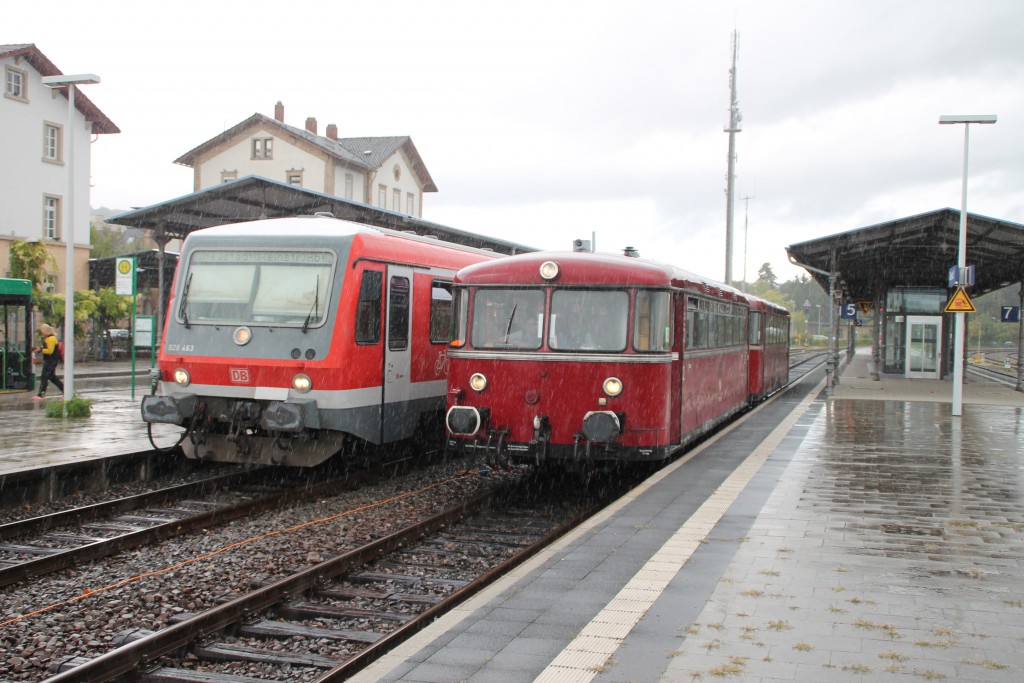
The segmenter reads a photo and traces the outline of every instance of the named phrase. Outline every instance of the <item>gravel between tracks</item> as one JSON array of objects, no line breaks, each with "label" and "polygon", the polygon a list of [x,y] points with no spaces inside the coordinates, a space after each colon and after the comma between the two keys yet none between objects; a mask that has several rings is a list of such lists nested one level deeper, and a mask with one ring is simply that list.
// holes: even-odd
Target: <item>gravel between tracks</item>
[{"label": "gravel between tracks", "polygon": [[[518,472],[491,472],[488,476],[458,475],[465,463],[451,463],[400,476],[387,482],[293,506],[254,518],[235,521],[200,533],[132,551],[102,561],[97,565],[61,572],[32,583],[7,587],[0,594],[0,678],[12,681],[40,681],[52,675],[51,665],[75,656],[95,657],[113,648],[113,640],[119,633],[136,628],[161,630],[175,614],[200,611],[215,606],[220,599],[249,591],[254,582],[273,580],[437,512],[450,501],[469,497],[501,479],[518,476]],[[288,531],[292,527],[331,517],[335,519]],[[436,484],[433,488],[407,497],[389,499]],[[216,553],[229,546],[250,539],[257,540]]]}]

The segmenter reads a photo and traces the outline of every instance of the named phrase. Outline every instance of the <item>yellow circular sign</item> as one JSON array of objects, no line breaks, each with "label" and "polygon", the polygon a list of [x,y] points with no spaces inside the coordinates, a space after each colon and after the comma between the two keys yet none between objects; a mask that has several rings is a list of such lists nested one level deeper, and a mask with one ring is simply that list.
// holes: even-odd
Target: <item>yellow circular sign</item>
[{"label": "yellow circular sign", "polygon": [[124,259],[119,261],[117,265],[118,271],[122,274],[126,274],[130,273],[131,269],[131,261],[128,259]]}]

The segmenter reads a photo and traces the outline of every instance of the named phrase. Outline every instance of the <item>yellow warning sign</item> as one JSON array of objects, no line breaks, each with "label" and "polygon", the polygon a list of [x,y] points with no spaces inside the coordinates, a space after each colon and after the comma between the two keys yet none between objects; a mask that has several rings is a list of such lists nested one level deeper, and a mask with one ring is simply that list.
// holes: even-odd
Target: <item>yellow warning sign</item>
[{"label": "yellow warning sign", "polygon": [[858,301],[858,307],[862,315],[866,315],[873,309],[874,305],[874,301]]},{"label": "yellow warning sign", "polygon": [[962,287],[959,287],[956,292],[945,307],[945,312],[950,313],[975,313],[976,309],[968,296]]}]

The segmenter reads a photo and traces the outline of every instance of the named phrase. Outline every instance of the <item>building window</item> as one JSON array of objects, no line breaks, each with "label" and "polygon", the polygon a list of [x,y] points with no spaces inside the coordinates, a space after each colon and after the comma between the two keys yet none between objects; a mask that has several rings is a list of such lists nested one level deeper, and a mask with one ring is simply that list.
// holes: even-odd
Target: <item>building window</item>
[{"label": "building window", "polygon": [[26,73],[22,70],[7,65],[5,69],[5,97],[25,102],[28,101],[26,89]]},{"label": "building window", "polygon": [[345,190],[344,199],[352,200],[354,196],[354,179],[352,174],[345,174]]},{"label": "building window", "polygon": [[43,229],[44,237],[55,240],[60,239],[61,235],[61,201],[59,197],[47,195],[44,196],[43,219]]},{"label": "building window", "polygon": [[221,182],[225,183],[237,180],[238,176],[238,171],[234,170],[230,171],[225,170],[221,172]]},{"label": "building window", "polygon": [[386,201],[387,187],[384,185],[380,185],[378,193],[378,206],[383,209],[386,209]]},{"label": "building window", "polygon": [[406,202],[406,213],[409,215],[415,215],[415,195],[412,193],[407,193]]},{"label": "building window", "polygon": [[62,126],[44,121],[43,161],[58,163],[63,163],[62,152]]},{"label": "building window", "polygon": [[57,293],[57,279],[55,275],[45,275],[43,283],[43,291],[49,294],[53,294]]},{"label": "building window", "polygon": [[273,138],[254,138],[252,141],[252,159],[256,160],[261,159],[273,159]]},{"label": "building window", "polygon": [[392,210],[396,212],[401,212],[401,190],[397,188],[393,190],[393,201]]},{"label": "building window", "polygon": [[303,183],[303,170],[288,170],[286,173],[286,180],[287,184],[294,186],[302,187]]}]

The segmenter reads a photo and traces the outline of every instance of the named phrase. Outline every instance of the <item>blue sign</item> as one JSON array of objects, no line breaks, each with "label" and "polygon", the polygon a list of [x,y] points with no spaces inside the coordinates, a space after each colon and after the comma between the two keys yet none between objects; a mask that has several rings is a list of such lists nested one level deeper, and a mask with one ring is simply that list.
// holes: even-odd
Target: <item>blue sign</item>
[{"label": "blue sign", "polygon": [[846,303],[841,306],[841,311],[840,315],[841,319],[857,320],[857,305],[854,303]]},{"label": "blue sign", "polygon": [[949,288],[974,286],[975,282],[975,265],[969,265],[964,267],[962,271],[956,266],[951,266],[948,271],[948,286]]},{"label": "blue sign", "polygon": [[1016,323],[1020,321],[1019,315],[1020,311],[1019,307],[1015,306],[1001,306],[1001,322]]}]

